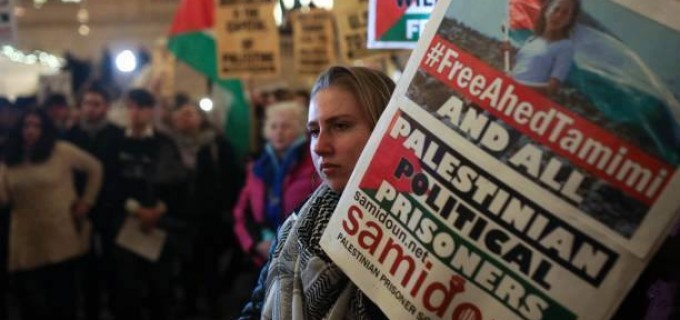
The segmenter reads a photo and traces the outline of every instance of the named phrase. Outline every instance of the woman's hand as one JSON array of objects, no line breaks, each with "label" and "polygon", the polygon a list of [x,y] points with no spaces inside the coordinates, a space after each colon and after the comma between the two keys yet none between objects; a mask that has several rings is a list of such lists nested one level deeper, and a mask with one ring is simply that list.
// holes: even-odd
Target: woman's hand
[{"label": "woman's hand", "polygon": [[91,205],[88,204],[80,200],[77,200],[72,206],[71,212],[74,218],[79,219],[84,218],[88,213],[91,209]]}]

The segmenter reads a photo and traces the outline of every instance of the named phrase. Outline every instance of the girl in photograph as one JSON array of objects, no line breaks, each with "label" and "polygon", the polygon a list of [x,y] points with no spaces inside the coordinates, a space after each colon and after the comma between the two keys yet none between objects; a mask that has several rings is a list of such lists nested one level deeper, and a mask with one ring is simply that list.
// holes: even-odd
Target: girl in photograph
[{"label": "girl in photograph", "polygon": [[[580,11],[580,0],[545,0],[535,24],[534,35],[525,42],[516,54],[511,71],[511,75],[515,80],[540,92],[549,96],[555,94],[565,80],[572,65],[574,53],[573,43],[570,37]],[[503,50],[508,50],[509,46],[505,45]]]}]

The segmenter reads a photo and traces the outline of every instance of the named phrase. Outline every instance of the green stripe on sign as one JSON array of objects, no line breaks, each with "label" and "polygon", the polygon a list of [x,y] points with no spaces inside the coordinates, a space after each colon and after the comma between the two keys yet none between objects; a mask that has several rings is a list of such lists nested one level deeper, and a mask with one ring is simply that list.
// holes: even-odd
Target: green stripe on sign
[{"label": "green stripe on sign", "polygon": [[424,27],[424,22],[428,20],[430,16],[429,14],[404,14],[399,21],[382,36],[378,41],[395,42],[415,42],[419,39],[420,33]]},{"label": "green stripe on sign", "polygon": [[[515,307],[511,307],[508,303],[494,294],[495,293],[474,281],[474,276],[479,270],[479,268],[485,261],[501,271],[521,285],[525,290],[525,297],[532,295],[540,298],[548,304],[548,308],[542,311],[542,315],[541,319],[560,320],[571,320],[577,318],[575,314],[541,291],[525,280],[519,275],[494,257],[481,250],[474,244],[465,239],[439,220],[424,207],[420,205],[418,201],[412,198],[409,194],[401,193],[412,205],[414,210],[419,209],[423,214],[423,218],[428,218],[437,225],[437,230],[445,230],[454,240],[456,245],[456,249],[449,259],[454,256],[461,247],[465,247],[472,253],[480,257],[480,263],[474,273],[470,275],[451,269],[449,262],[439,257],[435,254],[431,243],[425,243],[419,239],[416,235],[411,234],[422,246],[434,256],[444,265],[461,276],[465,278],[472,284],[484,291],[499,302],[507,307],[520,317],[526,319]],[[389,212],[392,220],[400,224],[405,232],[410,232],[407,226],[397,217],[393,216],[389,209],[380,206],[385,212]],[[365,193],[377,204],[379,203],[375,198],[376,190],[368,189],[360,189]]]}]

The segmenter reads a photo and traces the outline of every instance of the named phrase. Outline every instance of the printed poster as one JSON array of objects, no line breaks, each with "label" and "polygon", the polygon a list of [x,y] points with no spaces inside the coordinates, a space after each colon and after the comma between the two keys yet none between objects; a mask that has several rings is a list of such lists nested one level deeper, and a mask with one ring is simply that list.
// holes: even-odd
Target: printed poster
[{"label": "printed poster", "polygon": [[425,30],[425,25],[429,19],[432,10],[437,1],[435,0],[369,0],[368,41],[368,48],[373,49],[413,49],[416,45],[421,34]]},{"label": "printed poster", "polygon": [[340,48],[340,56],[343,61],[349,62],[369,56],[371,53],[367,46],[368,7],[369,0],[353,0],[351,1],[345,1],[335,4],[333,11],[335,16],[338,33]]},{"label": "printed poster", "polygon": [[153,49],[152,54],[152,61],[150,82],[152,91],[157,92],[162,97],[168,99],[172,98],[175,92],[175,73],[176,57],[169,52],[165,45],[161,45],[157,44]]},{"label": "printed poster", "polygon": [[272,77],[278,75],[280,71],[280,55],[279,34],[273,16],[274,0],[216,0],[217,7],[216,14],[215,32],[217,41],[218,66],[220,78],[243,78]]},{"label": "printed poster", "polygon": [[292,13],[291,18],[293,29],[293,44],[295,65],[295,69],[299,75],[315,77],[330,65],[336,62],[335,41],[332,16],[330,12],[324,9],[313,9],[307,12],[303,12],[299,10]]},{"label": "printed poster", "polygon": [[15,21],[12,4],[11,0],[0,0],[0,44],[4,44],[13,43],[15,36]]},{"label": "printed poster", "polygon": [[543,8],[539,0],[480,1],[470,0],[443,0],[438,3],[389,104],[367,146],[320,243],[326,253],[391,319],[608,319],[677,220],[680,152],[680,66],[675,61],[680,50],[680,30],[606,0],[581,2],[581,10],[574,10],[569,0],[551,1]]}]

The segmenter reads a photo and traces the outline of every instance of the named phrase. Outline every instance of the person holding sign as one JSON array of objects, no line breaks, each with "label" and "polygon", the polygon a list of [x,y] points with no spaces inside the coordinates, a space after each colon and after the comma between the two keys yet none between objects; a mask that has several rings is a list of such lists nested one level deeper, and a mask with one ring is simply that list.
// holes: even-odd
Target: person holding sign
[{"label": "person holding sign", "polygon": [[362,151],[380,115],[387,105],[395,86],[394,82],[384,74],[367,68],[334,66],[320,75],[312,90],[307,126],[311,139],[310,147],[315,168],[324,182],[301,207],[291,214],[281,227],[270,252],[269,261],[263,268],[251,299],[242,312],[240,319],[283,319],[304,318],[353,319],[381,319],[386,317],[349,279],[329,258],[320,247],[319,241],[335,208]]},{"label": "person holding sign", "polygon": [[[533,88],[544,94],[551,95],[555,94],[561,85],[566,79],[573,61],[574,49],[570,35],[580,11],[580,0],[550,0],[544,2],[536,22],[535,35],[528,39],[519,50],[516,55],[514,65],[511,70],[511,76],[520,83]],[[509,50],[509,43],[503,46],[504,51]]]}]

